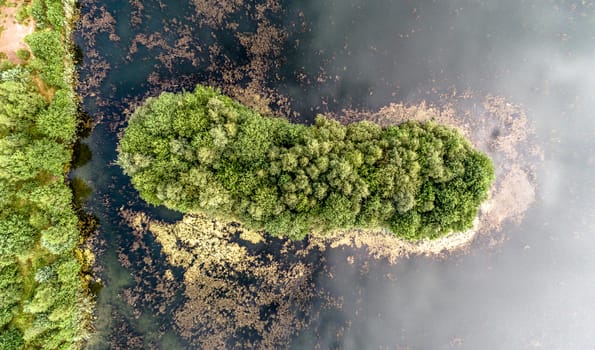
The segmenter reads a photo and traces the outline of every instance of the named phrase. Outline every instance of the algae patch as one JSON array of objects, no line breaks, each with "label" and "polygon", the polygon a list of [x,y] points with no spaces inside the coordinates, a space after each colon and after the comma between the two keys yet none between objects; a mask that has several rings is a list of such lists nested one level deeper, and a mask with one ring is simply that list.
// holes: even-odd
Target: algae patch
[{"label": "algae patch", "polygon": [[186,215],[182,221],[172,224],[151,220],[143,213],[125,212],[129,224],[138,232],[151,232],[162,246],[168,260],[172,265],[183,269],[184,300],[174,312],[174,329],[194,346],[203,349],[216,349],[229,348],[229,344],[235,344],[232,348],[278,348],[286,345],[292,336],[308,325],[310,319],[320,311],[311,307],[312,300],[318,299],[327,300],[327,306],[336,305],[337,301],[325,296],[324,292],[317,290],[313,278],[324,262],[316,246],[297,246],[288,241],[284,242],[277,240],[272,243],[281,245],[280,254],[262,244],[255,244],[244,239],[264,239],[260,234],[246,230],[238,224],[213,220],[203,216]]}]

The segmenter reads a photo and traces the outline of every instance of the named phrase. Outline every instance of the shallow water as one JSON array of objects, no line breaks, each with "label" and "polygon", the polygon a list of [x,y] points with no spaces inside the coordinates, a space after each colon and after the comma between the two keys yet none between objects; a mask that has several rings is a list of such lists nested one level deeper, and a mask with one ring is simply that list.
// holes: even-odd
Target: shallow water
[{"label": "shallow water", "polygon": [[[520,225],[509,224],[503,229],[507,240],[495,249],[476,244],[469,254],[440,260],[418,257],[403,259],[393,266],[358,255],[355,265],[345,263],[349,252],[329,249],[326,263],[334,272],[334,279],[321,278],[316,285],[344,298],[343,309],[324,312],[292,340],[291,348],[310,349],[319,343],[321,348],[474,349],[595,349],[595,202],[594,174],[595,170],[595,68],[595,3],[588,1],[377,1],[282,1],[282,12],[269,12],[270,24],[285,27],[288,36],[280,53],[263,56],[284,62],[279,68],[269,67],[263,86],[289,97],[291,109],[300,113],[298,119],[306,123],[318,112],[336,112],[344,108],[376,109],[392,102],[441,101],[441,95],[471,91],[474,96],[499,95],[523,108],[536,129],[536,141],[546,154],[537,172],[538,198]],[[81,11],[96,23],[110,23],[89,40],[90,23],[82,23],[76,39],[86,56],[80,72],[85,110],[98,122],[86,142],[93,152],[92,160],[72,173],[86,180],[95,191],[87,203],[87,209],[101,219],[99,264],[104,285],[98,296],[97,333],[89,348],[191,348],[168,322],[169,312],[160,314],[141,300],[131,304],[124,291],[134,285],[140,262],[148,253],[160,270],[171,268],[151,236],[142,237],[146,250],[130,250],[136,239],[118,215],[121,208],[144,210],[163,220],[175,220],[181,216],[159,208],[146,208],[115,164],[117,132],[122,125],[124,111],[138,100],[163,90],[178,91],[198,83],[221,82],[222,71],[209,71],[209,64],[217,62],[238,69],[256,59],[237,45],[229,29],[209,30],[198,25],[192,4],[177,1],[143,2],[140,23],[134,21],[135,2],[83,1]],[[165,44],[147,49],[146,42],[131,52],[131,40],[140,33],[148,35],[160,32]],[[245,14],[226,19],[239,22],[239,31],[254,31],[255,21]],[[98,62],[110,63],[104,79],[97,79]],[[214,56],[208,49],[212,43],[220,43],[222,54]],[[250,82],[250,68],[234,84]],[[123,267],[123,255],[133,262]],[[103,15],[95,8],[103,6]],[[191,35],[191,42],[181,40]]]}]

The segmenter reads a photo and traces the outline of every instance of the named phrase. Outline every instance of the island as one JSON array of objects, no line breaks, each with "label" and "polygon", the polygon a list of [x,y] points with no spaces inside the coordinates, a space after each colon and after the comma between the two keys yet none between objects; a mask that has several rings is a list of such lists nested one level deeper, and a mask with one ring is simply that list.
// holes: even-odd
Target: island
[{"label": "island", "polygon": [[362,229],[386,228],[399,237],[412,240],[437,238],[452,232],[463,231],[472,227],[480,205],[487,197],[494,175],[493,165],[488,157],[476,149],[455,129],[432,122],[408,122],[384,127],[365,121],[345,125],[320,115],[311,126],[293,123],[282,118],[264,116],[209,87],[199,85],[193,92],[163,93],[158,97],[148,99],[132,116],[120,142],[118,161],[144,200],[153,205],[162,205],[182,212],[206,215],[225,220],[237,220],[249,228],[292,239],[301,239],[310,233],[322,235],[330,230],[355,228]]}]

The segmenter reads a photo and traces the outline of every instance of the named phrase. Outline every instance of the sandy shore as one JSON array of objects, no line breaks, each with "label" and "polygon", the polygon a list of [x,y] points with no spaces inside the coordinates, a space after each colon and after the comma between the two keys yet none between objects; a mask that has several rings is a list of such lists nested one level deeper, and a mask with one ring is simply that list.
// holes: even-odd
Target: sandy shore
[{"label": "sandy shore", "polygon": [[21,2],[16,2],[0,7],[0,26],[2,27],[2,31],[0,31],[0,51],[6,54],[11,62],[16,63],[22,63],[17,57],[16,52],[20,49],[30,49],[24,41],[25,37],[34,31],[35,25],[32,20],[28,20],[26,24],[20,24],[17,22],[15,17]]}]

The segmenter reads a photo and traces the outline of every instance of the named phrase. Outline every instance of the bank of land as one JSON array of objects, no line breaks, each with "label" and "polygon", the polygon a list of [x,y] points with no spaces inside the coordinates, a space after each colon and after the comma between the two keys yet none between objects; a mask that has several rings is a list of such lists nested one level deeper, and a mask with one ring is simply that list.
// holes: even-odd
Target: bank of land
[{"label": "bank of land", "polygon": [[[81,348],[87,334],[93,305],[87,291],[87,283],[81,272],[84,264],[83,254],[77,247],[81,239],[79,220],[73,208],[72,193],[66,181],[78,124],[76,98],[73,88],[74,80],[70,38],[76,1],[64,0],[34,0],[26,3],[5,1],[1,8],[5,25],[1,38],[15,40],[14,45],[2,45],[0,64],[0,343],[3,349],[40,349]],[[31,34],[27,28],[35,28]]]}]

